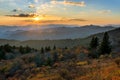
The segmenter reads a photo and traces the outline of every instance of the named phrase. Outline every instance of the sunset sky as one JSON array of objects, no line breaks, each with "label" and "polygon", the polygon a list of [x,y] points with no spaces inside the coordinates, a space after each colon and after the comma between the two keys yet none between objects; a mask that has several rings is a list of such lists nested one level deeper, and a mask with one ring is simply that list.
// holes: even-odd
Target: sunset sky
[{"label": "sunset sky", "polygon": [[52,24],[77,24],[81,25],[94,24],[101,24],[99,25],[108,24],[120,24],[120,0],[0,0],[0,25],[31,25]]}]

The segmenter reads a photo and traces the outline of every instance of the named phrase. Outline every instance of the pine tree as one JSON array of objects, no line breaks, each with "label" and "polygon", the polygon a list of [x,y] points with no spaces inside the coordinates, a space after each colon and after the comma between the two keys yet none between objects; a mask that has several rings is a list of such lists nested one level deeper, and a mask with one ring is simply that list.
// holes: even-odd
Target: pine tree
[{"label": "pine tree", "polygon": [[5,44],[7,45],[4,45],[4,50],[7,52],[12,52],[12,49],[10,45],[9,44]]},{"label": "pine tree", "polygon": [[97,53],[97,48],[99,44],[99,39],[96,37],[92,37],[92,39],[90,43],[90,54],[87,56],[94,58],[98,58],[99,56],[98,51]]},{"label": "pine tree", "polygon": [[90,48],[93,48],[94,46],[94,37],[92,37],[92,39],[90,43]]},{"label": "pine tree", "polygon": [[111,50],[111,45],[109,40],[109,36],[107,32],[105,32],[104,35],[103,39],[100,46],[99,51],[100,54],[110,54]]},{"label": "pine tree", "polygon": [[22,54],[26,53],[25,52],[24,48],[22,47],[24,46],[20,46],[19,48],[19,52]]},{"label": "pine tree", "polygon": [[95,42],[94,46],[96,49],[99,45],[99,40],[96,36],[95,38]]},{"label": "pine tree", "polygon": [[5,52],[1,50],[0,53],[0,60],[3,59],[5,59]]},{"label": "pine tree", "polygon": [[51,51],[51,47],[49,45],[47,48],[47,51]]},{"label": "pine tree", "polygon": [[99,43],[99,39],[97,37],[93,37],[90,43],[90,48],[92,49],[96,49],[98,47]]},{"label": "pine tree", "polygon": [[45,52],[47,52],[51,51],[51,50],[50,46],[46,47],[45,48]]},{"label": "pine tree", "polygon": [[64,49],[68,49],[68,47],[66,45]]},{"label": "pine tree", "polygon": [[30,53],[31,52],[31,48],[28,46],[26,46],[25,49],[26,53]]},{"label": "pine tree", "polygon": [[53,50],[56,50],[56,46],[54,44]]},{"label": "pine tree", "polygon": [[41,53],[44,53],[44,48],[42,46],[41,51]]}]

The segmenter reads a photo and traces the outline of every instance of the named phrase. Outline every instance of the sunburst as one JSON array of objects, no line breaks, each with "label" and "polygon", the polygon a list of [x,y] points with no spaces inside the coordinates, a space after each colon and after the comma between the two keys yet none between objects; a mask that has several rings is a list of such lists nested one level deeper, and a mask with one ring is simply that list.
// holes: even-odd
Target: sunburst
[{"label": "sunburst", "polygon": [[38,17],[32,18],[36,21],[39,21],[41,19]]}]

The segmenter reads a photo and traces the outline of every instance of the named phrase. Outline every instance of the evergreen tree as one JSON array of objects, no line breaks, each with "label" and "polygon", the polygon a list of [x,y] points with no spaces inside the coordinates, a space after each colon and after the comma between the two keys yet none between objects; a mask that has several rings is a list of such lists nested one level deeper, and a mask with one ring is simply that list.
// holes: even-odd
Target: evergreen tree
[{"label": "evergreen tree", "polygon": [[50,46],[46,47],[45,48],[45,52],[47,52],[51,51],[51,50]]},{"label": "evergreen tree", "polygon": [[26,46],[25,49],[26,53],[30,53],[31,52],[31,48],[28,46]]},{"label": "evergreen tree", "polygon": [[95,39],[94,47],[97,48],[99,45],[99,40],[96,36]]},{"label": "evergreen tree", "polygon": [[94,44],[94,37],[92,37],[90,44],[90,48],[93,48]]},{"label": "evergreen tree", "polygon": [[13,49],[16,49],[16,46],[12,46]]},{"label": "evergreen tree", "polygon": [[66,45],[64,49],[68,49],[68,47]]},{"label": "evergreen tree", "polygon": [[56,46],[54,44],[53,50],[56,50]]},{"label": "evergreen tree", "polygon": [[90,48],[92,49],[96,49],[98,47],[99,43],[99,39],[97,37],[93,37],[90,43]]},{"label": "evergreen tree", "polygon": [[97,48],[99,44],[99,39],[96,37],[92,37],[92,39],[90,43],[90,52],[88,56],[92,58],[98,58],[99,56],[98,51],[97,53]]},{"label": "evergreen tree", "polygon": [[103,39],[100,46],[99,51],[100,54],[110,54],[111,50],[111,44],[110,46],[109,36],[107,32],[105,32],[104,35]]},{"label": "evergreen tree", "polygon": [[19,48],[19,52],[22,54],[26,53],[25,52],[24,48],[21,46]]},{"label": "evergreen tree", "polygon": [[49,46],[48,45],[47,51],[51,51],[51,47]]},{"label": "evergreen tree", "polygon": [[41,51],[41,53],[44,53],[44,48],[42,46]]},{"label": "evergreen tree", "polygon": [[7,52],[12,52],[12,48],[9,44],[5,44],[7,45],[4,45],[4,50]]},{"label": "evergreen tree", "polygon": [[1,50],[0,53],[0,60],[3,59],[5,59],[5,52]]}]

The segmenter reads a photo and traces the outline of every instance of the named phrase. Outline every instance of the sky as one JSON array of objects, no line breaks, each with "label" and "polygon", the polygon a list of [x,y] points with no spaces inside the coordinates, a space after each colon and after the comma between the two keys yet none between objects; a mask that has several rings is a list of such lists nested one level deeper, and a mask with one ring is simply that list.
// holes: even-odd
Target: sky
[{"label": "sky", "polygon": [[112,24],[120,24],[120,0],[0,0],[0,25],[35,25],[52,24],[76,24],[80,25],[97,24],[101,25]]}]

